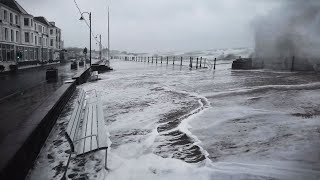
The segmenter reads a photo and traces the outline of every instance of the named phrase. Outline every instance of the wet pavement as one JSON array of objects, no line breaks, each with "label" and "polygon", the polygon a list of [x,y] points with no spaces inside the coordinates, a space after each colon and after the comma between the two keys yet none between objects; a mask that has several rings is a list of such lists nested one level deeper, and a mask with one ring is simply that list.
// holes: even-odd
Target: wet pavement
[{"label": "wet pavement", "polygon": [[[10,95],[19,91],[23,91],[29,88],[31,88],[45,82],[46,70],[52,68],[50,67],[56,68],[58,69],[59,77],[59,81],[61,82],[67,79],[68,79],[75,74],[76,70],[70,70],[70,63],[67,63],[63,64],[59,64],[35,68],[24,70],[15,74],[0,74],[0,82],[1,86],[0,91],[0,99]],[[80,67],[79,70],[83,70],[83,67]]]},{"label": "wet pavement", "polygon": [[32,69],[21,72],[14,75],[0,75],[0,81],[1,85],[0,92],[1,97],[8,97],[0,101],[0,144],[4,137],[14,128],[23,124],[24,120],[26,120],[37,107],[38,107],[54,92],[62,85],[64,81],[73,79],[72,78],[75,74],[84,70],[84,67],[81,67],[76,70],[70,70],[70,63],[66,63],[64,64],[58,64],[54,66],[58,69],[59,79],[57,82],[50,83],[46,82],[45,77],[47,67]]}]

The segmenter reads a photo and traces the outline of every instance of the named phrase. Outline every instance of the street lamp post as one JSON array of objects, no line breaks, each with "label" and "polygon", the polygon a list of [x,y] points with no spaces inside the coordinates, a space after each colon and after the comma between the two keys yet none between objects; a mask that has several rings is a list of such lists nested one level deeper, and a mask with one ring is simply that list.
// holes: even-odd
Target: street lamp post
[{"label": "street lamp post", "polygon": [[81,13],[81,15],[80,20],[84,20],[83,15],[84,14],[88,14],[89,16],[90,26],[89,24],[90,28],[90,55],[89,53],[90,61],[90,68],[92,63],[91,60],[92,60],[91,51],[91,47],[92,49],[91,44],[91,38],[92,34],[91,19],[91,12],[85,12]]}]

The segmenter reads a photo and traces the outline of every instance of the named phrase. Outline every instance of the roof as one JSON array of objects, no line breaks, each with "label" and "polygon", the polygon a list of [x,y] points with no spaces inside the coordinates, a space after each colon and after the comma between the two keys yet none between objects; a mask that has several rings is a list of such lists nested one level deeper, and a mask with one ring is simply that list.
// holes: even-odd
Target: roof
[{"label": "roof", "polygon": [[55,26],[56,25],[50,22],[49,23],[51,27],[53,27],[58,28]]},{"label": "roof", "polygon": [[39,17],[34,17],[34,21],[35,20],[46,25],[51,26],[52,26],[52,24],[48,22],[48,21],[45,17],[41,16],[37,16]]},{"label": "roof", "polygon": [[0,0],[0,3],[3,4],[16,11],[23,14],[28,14],[26,10],[25,10],[14,0]]}]

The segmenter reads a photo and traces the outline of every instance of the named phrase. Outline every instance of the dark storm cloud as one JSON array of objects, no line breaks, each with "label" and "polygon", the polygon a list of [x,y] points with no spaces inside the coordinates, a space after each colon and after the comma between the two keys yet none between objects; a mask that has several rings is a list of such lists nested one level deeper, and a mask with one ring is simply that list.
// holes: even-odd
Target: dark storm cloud
[{"label": "dark storm cloud", "polygon": [[[277,5],[277,1],[247,0],[201,0],[197,1],[191,0],[116,0],[112,1],[102,0],[77,0],[78,4],[82,11],[92,11],[93,27],[93,31],[97,34],[102,34],[104,45],[106,47],[107,25],[107,5],[110,4],[111,16],[111,48],[131,51],[150,52],[180,50],[211,49],[218,48],[234,47],[253,46],[253,32],[251,22],[258,15],[264,14]],[[56,21],[57,26],[62,27],[65,46],[77,46],[82,47],[88,45],[88,29],[84,23],[78,20],[80,15],[74,4],[73,0],[18,0],[29,13],[36,15],[42,15],[53,21]]]}]

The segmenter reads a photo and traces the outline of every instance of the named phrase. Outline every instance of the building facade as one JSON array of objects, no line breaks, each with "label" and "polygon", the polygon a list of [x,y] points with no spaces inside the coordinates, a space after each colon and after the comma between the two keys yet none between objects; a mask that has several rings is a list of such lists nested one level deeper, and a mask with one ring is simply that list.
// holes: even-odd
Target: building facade
[{"label": "building facade", "polygon": [[63,43],[61,39],[61,29],[55,26],[55,22],[50,22],[44,17],[35,17],[24,10],[16,1],[12,0],[1,0],[0,3],[0,65],[16,64],[20,62],[27,61],[36,61],[43,62],[51,60],[59,60],[60,58],[61,51],[63,48]]}]

